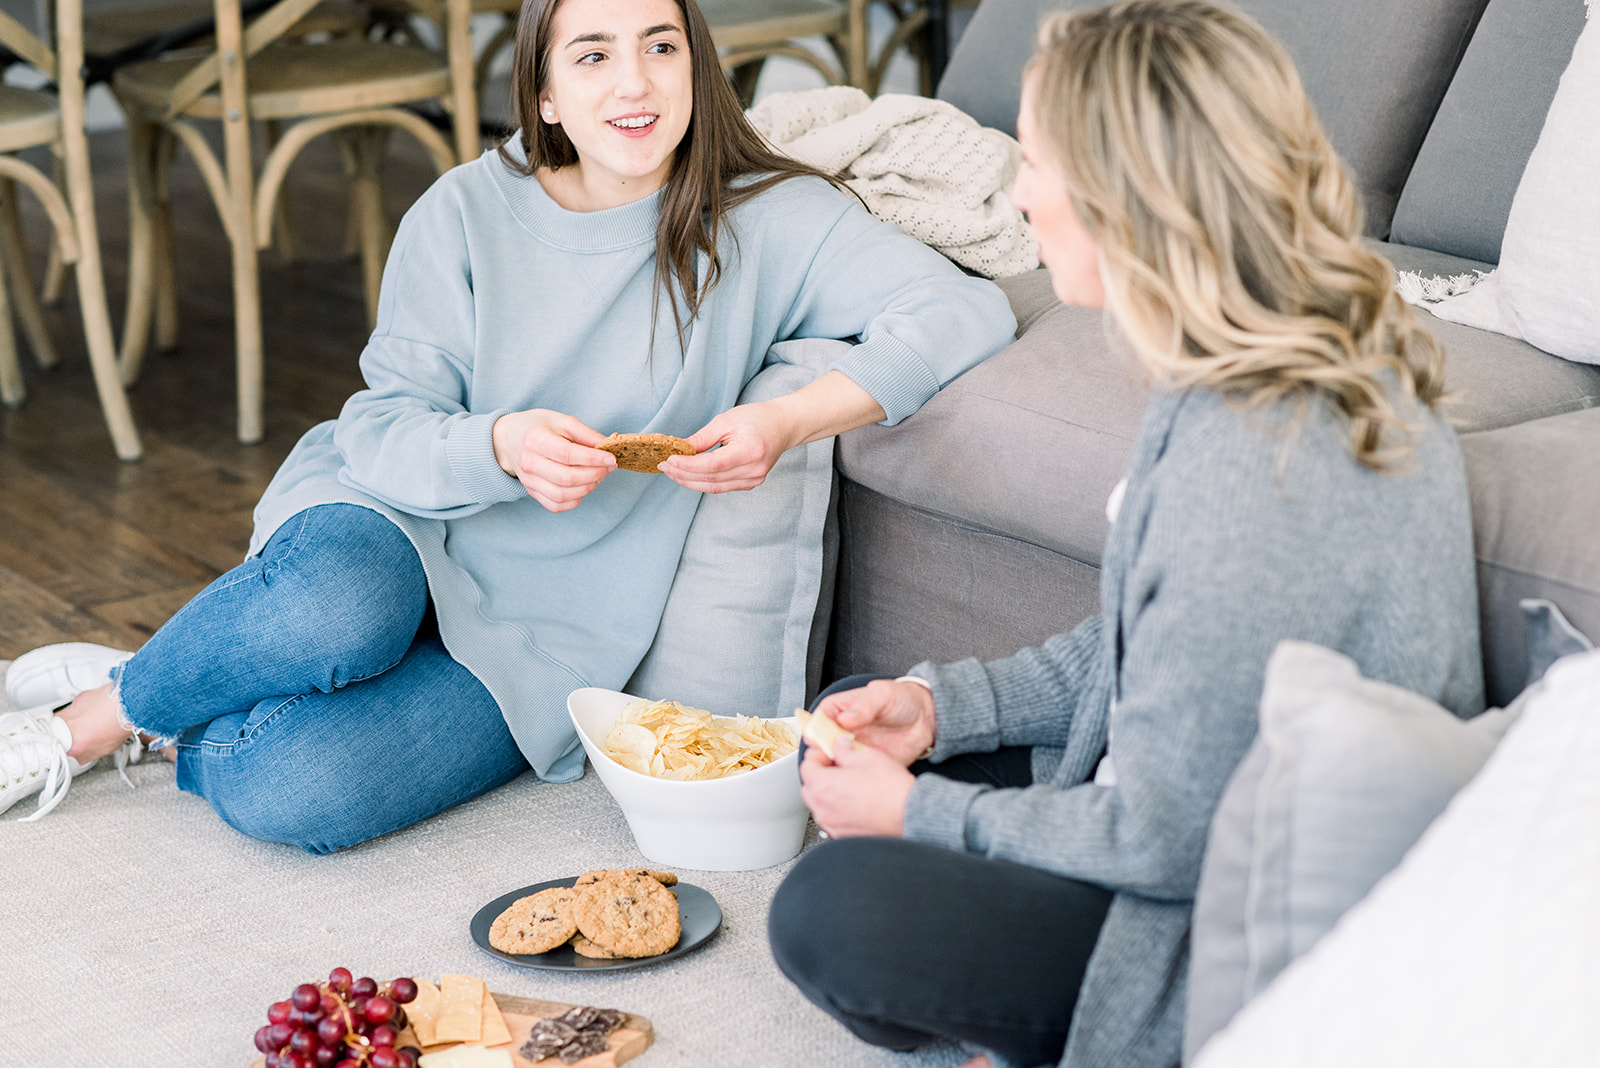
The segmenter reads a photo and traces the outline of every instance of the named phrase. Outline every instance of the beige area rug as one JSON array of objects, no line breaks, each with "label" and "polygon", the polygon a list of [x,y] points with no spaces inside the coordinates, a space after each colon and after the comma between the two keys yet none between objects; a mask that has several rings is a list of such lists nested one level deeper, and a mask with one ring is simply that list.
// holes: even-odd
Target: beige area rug
[{"label": "beige area rug", "polygon": [[81,775],[62,804],[37,823],[19,823],[36,805],[26,798],[0,817],[0,863],[8,905],[0,977],[0,1068],[245,1068],[256,1056],[251,1039],[269,1004],[339,964],[374,978],[451,973],[479,975],[497,992],[556,1001],[617,1007],[643,1014],[655,1024],[655,1044],[632,1063],[644,1068],[807,1066],[945,1068],[965,1059],[953,1046],[900,1055],[868,1047],[803,999],[773,965],[765,935],[768,903],[790,865],[746,873],[679,872],[714,895],[724,911],[724,927],[701,949],[659,965],[608,974],[573,975],[518,969],[482,952],[469,937],[469,920],[482,905],[512,889],[594,868],[643,864],[620,811],[592,771],[573,785],[539,784],[529,775],[479,800],[387,837],[325,858],[248,839],[224,825],[202,800],[176,790],[173,766],[156,759],[129,769],[132,791],[107,767]]}]

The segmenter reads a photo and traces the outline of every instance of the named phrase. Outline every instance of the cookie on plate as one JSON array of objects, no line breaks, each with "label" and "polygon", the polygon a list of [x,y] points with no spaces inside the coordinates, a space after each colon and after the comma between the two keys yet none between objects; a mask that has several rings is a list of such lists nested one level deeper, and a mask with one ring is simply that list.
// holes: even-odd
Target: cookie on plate
[{"label": "cookie on plate", "polygon": [[677,943],[682,933],[677,897],[653,877],[624,871],[575,888],[576,894],[572,903],[572,914],[580,933],[601,948],[623,957],[645,957],[665,952]]},{"label": "cookie on plate", "polygon": [[496,918],[490,929],[489,942],[492,947],[506,953],[523,954],[544,953],[568,941],[577,930],[571,907],[576,892],[571,888],[551,887],[516,901]]},{"label": "cookie on plate", "polygon": [[625,875],[643,875],[653,878],[665,886],[671,887],[677,884],[678,878],[675,873],[644,868],[631,868],[629,869],[599,869],[585,872],[576,879],[574,886],[581,886],[598,881],[603,878]]},{"label": "cookie on plate", "polygon": [[617,959],[619,955],[597,945],[584,936],[580,931],[573,935],[569,943],[574,951],[579,955],[595,959]]},{"label": "cookie on plate", "polygon": [[596,447],[615,455],[619,468],[644,473],[658,473],[658,465],[672,455],[694,455],[696,450],[684,439],[668,435],[651,433],[611,434]]}]

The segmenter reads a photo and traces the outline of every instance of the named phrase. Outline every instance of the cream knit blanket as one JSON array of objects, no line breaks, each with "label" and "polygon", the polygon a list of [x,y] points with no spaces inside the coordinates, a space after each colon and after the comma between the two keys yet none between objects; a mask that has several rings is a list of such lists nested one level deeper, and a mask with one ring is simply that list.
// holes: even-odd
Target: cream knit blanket
[{"label": "cream knit blanket", "polygon": [[747,113],[754,126],[786,155],[831,173],[841,173],[875,216],[898,226],[903,232],[935,248],[962,267],[991,279],[1016,274],[1038,267],[1037,246],[1022,215],[1008,196],[1021,156],[1017,142],[1000,131],[980,126],[975,120],[944,101],[903,94],[885,94],[874,99],[854,87],[831,87],[813,90],[770,94]]}]

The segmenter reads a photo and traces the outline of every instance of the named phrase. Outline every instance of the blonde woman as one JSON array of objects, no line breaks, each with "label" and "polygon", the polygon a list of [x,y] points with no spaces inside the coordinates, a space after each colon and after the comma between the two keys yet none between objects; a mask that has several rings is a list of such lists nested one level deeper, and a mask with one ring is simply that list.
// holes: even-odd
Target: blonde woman
[{"label": "blonde woman", "polygon": [[941,1038],[983,1050],[971,1063],[1152,1067],[1179,1062],[1190,916],[1210,820],[1224,785],[1253,739],[1266,659],[1280,639],[1310,640],[1350,655],[1367,675],[1429,696],[1461,715],[1480,709],[1482,689],[1468,495],[1455,436],[1438,414],[1443,354],[1394,295],[1390,267],[1359,244],[1360,205],[1282,50],[1249,19],[1198,0],[1131,0],[1046,21],[1026,73],[1018,126],[1025,159],[1014,196],[1030,217],[1059,298],[1106,309],[1153,385],[1103,559],[1102,611],[1072,631],[998,662],[921,663],[899,680],[845,680],[818,703],[863,744],[802,759],[803,796],[831,840],[802,859],[775,896],[769,931],[777,963],[805,994],[866,1041],[900,1050]]}]

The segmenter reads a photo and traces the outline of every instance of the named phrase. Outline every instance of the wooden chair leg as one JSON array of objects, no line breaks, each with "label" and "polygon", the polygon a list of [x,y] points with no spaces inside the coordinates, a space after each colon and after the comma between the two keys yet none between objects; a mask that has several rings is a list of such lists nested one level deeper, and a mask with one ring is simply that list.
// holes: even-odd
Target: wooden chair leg
[{"label": "wooden chair leg", "polygon": [[64,99],[63,116],[66,184],[78,248],[75,278],[89,358],[104,417],[117,455],[126,462],[141,458],[142,448],[118,369],[116,349],[106,299],[86,140],[81,110],[66,108]]},{"label": "wooden chair leg", "polygon": [[168,352],[177,348],[179,331],[177,287],[170,205],[170,171],[177,152],[177,141],[167,130],[158,127],[156,133],[153,188],[155,196],[153,217],[155,314],[155,344],[158,351]]},{"label": "wooden chair leg", "polygon": [[149,343],[156,284],[155,209],[156,127],[129,116],[128,122],[129,256],[127,290],[122,340],[118,360],[121,380],[128,386],[137,381]]},{"label": "wooden chair leg", "polygon": [[[54,367],[58,362],[58,355],[45,323],[40,300],[31,283],[31,274],[21,236],[22,232],[18,198],[15,181],[3,180],[0,184],[0,208],[6,215],[0,225],[0,257],[13,283],[12,304],[16,322],[20,327],[36,360],[41,367]],[[52,249],[58,247],[52,242]]]},{"label": "wooden chair leg", "polygon": [[391,236],[382,203],[381,174],[392,130],[386,126],[347,127],[335,134],[345,147],[341,152],[352,187],[352,211],[358,230],[369,328],[375,326],[381,278]]},{"label": "wooden chair leg", "polygon": [[[0,403],[11,408],[17,408],[26,398],[25,380],[21,368],[13,329],[8,288],[8,272],[3,261],[0,261]],[[0,219],[0,228],[9,228],[9,222]]]},{"label": "wooden chair leg", "polygon": [[[280,259],[286,263],[294,263],[299,257],[298,238],[288,206],[289,199],[287,195],[288,181],[287,176],[273,207],[273,235]],[[269,154],[281,137],[282,124],[277,120],[266,120],[262,123],[266,149]]]},{"label": "wooden chair leg", "polygon": [[[40,300],[47,305],[54,305],[60,300],[66,274],[66,264],[58,244],[53,241],[50,246],[45,273],[40,290]],[[65,173],[59,152],[53,154],[53,169],[55,182],[58,188],[65,189]]]}]

